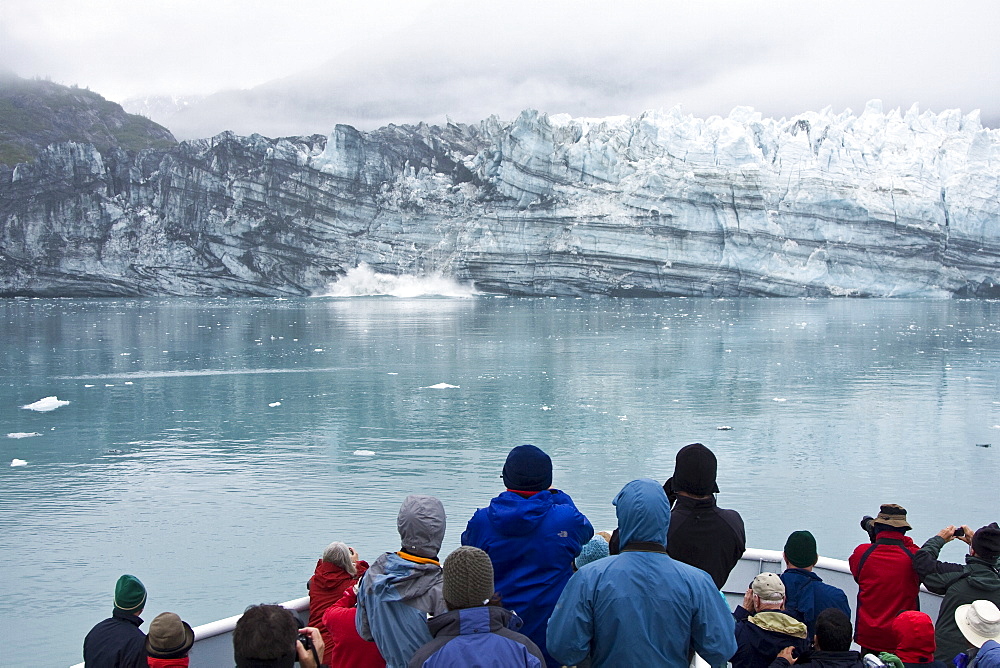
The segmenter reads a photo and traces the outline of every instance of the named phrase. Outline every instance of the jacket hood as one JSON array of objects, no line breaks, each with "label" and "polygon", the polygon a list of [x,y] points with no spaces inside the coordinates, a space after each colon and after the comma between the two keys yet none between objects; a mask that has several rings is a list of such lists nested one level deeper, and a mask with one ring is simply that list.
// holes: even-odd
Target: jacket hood
[{"label": "jacket hood", "polygon": [[989,640],[984,643],[977,654],[976,663],[977,668],[1000,668],[1000,643],[994,640]]},{"label": "jacket hood", "polygon": [[548,491],[543,491],[526,498],[515,493],[507,491],[502,493],[491,501],[487,511],[487,516],[490,522],[502,536],[519,536],[532,533],[544,519],[553,505],[554,495]]},{"label": "jacket hood", "polygon": [[905,663],[925,663],[933,660],[936,647],[934,624],[929,616],[925,613],[917,611],[906,611],[896,616],[892,622],[892,629],[896,637],[897,648],[894,653]]},{"label": "jacket hood", "polygon": [[775,610],[769,610],[760,612],[748,618],[750,623],[764,630],[803,639],[807,638],[807,629],[806,625],[783,612]]},{"label": "jacket hood", "polygon": [[523,624],[522,619],[512,612],[503,608],[494,606],[479,606],[477,607],[454,610],[434,616],[427,621],[428,628],[432,636],[436,637],[440,634],[447,636],[466,635],[476,633],[495,632],[501,629],[506,628],[515,631],[519,630]]},{"label": "jacket hood", "polygon": [[747,618],[747,632],[740,642],[747,642],[757,654],[767,656],[776,656],[784,647],[793,646],[803,648],[806,642],[807,630],[804,624],[784,613],[777,611],[763,611]]},{"label": "jacket hood", "polygon": [[389,601],[410,601],[422,597],[436,587],[440,589],[443,581],[442,568],[434,562],[420,563],[403,558],[394,553],[385,553],[370,567],[361,582],[364,587],[380,600]]},{"label": "jacket hood", "polygon": [[993,592],[1000,591],[1000,574],[997,569],[990,560],[985,560],[975,556],[969,555],[966,558],[966,571],[968,574],[967,579],[969,586],[988,592]]},{"label": "jacket hood", "polygon": [[360,579],[364,574],[368,567],[368,563],[361,560],[357,561],[357,573],[353,576],[339,566],[323,560],[319,559],[313,576],[311,580],[310,587],[317,587],[321,589],[330,589],[347,582],[352,582]]},{"label": "jacket hood", "polygon": [[666,546],[670,517],[669,502],[660,484],[651,479],[639,479],[627,483],[613,500],[619,524],[620,542],[621,548],[625,548],[630,542],[650,542]]},{"label": "jacket hood", "polygon": [[403,551],[416,556],[431,558],[436,558],[442,544],[446,528],[446,515],[442,502],[435,497],[422,495],[408,495],[401,506],[397,518],[397,526]]}]

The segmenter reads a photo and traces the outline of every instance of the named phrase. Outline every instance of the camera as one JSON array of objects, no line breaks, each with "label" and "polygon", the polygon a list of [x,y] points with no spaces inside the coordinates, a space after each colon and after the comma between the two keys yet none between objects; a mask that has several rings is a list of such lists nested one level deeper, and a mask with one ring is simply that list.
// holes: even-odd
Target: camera
[{"label": "camera", "polygon": [[887,668],[887,665],[881,658],[874,654],[865,654],[862,661],[865,668]]},{"label": "camera", "polygon": [[963,527],[959,527],[954,530],[953,535],[956,537],[961,537],[965,535],[965,532]]},{"label": "camera", "polygon": [[314,647],[311,635],[306,632],[298,632],[298,641],[302,644],[304,649],[307,651],[313,650]]},{"label": "camera", "polygon": [[861,528],[868,534],[873,543],[875,540],[876,534],[874,525],[875,519],[874,517],[866,515],[861,519],[860,524]]}]

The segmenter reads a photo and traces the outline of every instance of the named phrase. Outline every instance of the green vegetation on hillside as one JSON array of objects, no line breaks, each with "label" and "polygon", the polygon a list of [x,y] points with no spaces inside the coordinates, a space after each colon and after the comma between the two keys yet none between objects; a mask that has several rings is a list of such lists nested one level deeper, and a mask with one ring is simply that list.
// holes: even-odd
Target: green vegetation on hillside
[{"label": "green vegetation on hillside", "polygon": [[0,77],[0,163],[11,167],[19,163],[33,160],[50,143],[69,141],[94,144],[102,153],[116,147],[132,152],[147,149],[166,149],[178,143],[169,130],[144,117],[126,113],[119,104],[110,101],[91,91],[40,80],[28,80],[7,74]]}]

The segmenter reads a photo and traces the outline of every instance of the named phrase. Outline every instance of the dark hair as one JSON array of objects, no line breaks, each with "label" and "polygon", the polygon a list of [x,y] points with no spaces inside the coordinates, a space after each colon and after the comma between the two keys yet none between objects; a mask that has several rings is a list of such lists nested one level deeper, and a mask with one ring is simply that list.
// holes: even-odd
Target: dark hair
[{"label": "dark hair", "polygon": [[852,639],[852,625],[849,617],[837,608],[826,608],[817,617],[815,629],[817,648],[823,651],[849,651]]},{"label": "dark hair", "polygon": [[299,624],[290,611],[278,605],[261,604],[248,607],[236,624],[232,635],[233,639],[234,655],[238,658],[245,658],[261,660],[271,660],[295,654]]}]

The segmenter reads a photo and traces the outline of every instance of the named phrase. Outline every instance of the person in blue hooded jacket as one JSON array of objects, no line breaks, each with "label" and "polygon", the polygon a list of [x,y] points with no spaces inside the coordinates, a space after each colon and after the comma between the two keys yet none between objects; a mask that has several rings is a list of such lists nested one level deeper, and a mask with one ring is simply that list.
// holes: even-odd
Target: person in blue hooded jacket
[{"label": "person in blue hooded jacket", "polygon": [[573,561],[594,533],[591,523],[575,506],[571,498],[561,491],[552,488],[552,463],[548,455],[534,445],[521,445],[510,450],[501,474],[507,490],[491,500],[490,505],[475,512],[461,538],[462,545],[478,547],[489,555],[494,569],[496,590],[500,594],[503,607],[513,611],[525,621],[521,631],[541,649],[550,668],[560,666],[545,650],[546,625],[560,594],[573,572]]},{"label": "person in blue hooded jacket", "polygon": [[666,552],[670,506],[661,486],[651,478],[628,482],[614,500],[619,524],[621,553],[585,565],[573,575],[561,594],[548,625],[547,646],[552,656],[566,665],[576,665],[589,656],[594,668],[617,666],[657,666],[673,668],[687,668],[695,651],[712,666],[723,666],[737,650],[733,617],[710,576],[706,572],[673,559]]}]

